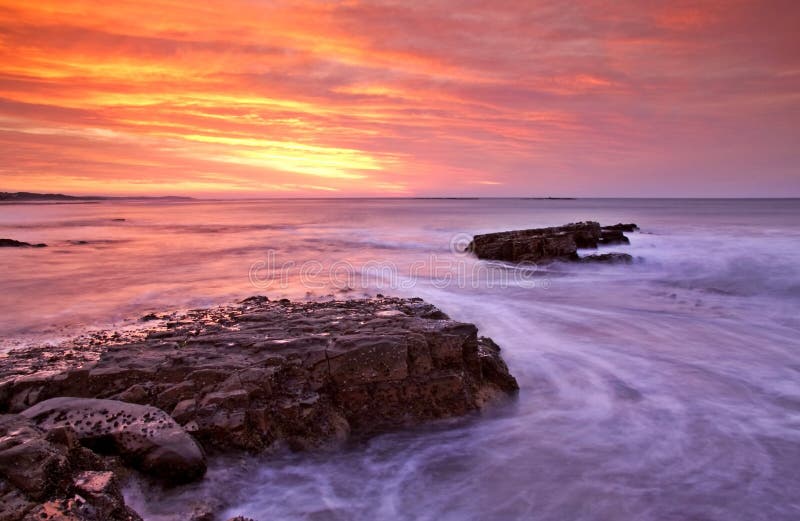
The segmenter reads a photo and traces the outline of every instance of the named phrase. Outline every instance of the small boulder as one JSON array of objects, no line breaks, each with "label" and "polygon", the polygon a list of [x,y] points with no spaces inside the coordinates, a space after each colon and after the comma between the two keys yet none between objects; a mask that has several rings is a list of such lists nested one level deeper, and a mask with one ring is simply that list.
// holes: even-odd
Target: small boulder
[{"label": "small boulder", "polygon": [[32,420],[39,426],[47,430],[59,427],[71,427],[83,444],[100,452],[117,453],[130,465],[148,474],[173,484],[193,481],[202,477],[206,469],[206,462],[202,450],[192,437],[187,433],[165,412],[154,407],[111,400],[64,397],[45,400],[22,412],[21,415]]}]

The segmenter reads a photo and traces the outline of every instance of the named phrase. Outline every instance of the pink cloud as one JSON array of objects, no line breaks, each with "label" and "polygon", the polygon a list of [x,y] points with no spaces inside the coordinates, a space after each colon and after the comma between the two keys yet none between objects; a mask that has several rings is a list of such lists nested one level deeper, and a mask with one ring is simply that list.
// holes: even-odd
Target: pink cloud
[{"label": "pink cloud", "polygon": [[485,1],[413,3],[401,2],[237,2],[189,11],[168,2],[100,4],[88,1],[18,4],[0,0],[0,151],[5,159],[0,168],[0,189],[21,189],[41,185],[64,191],[123,192],[159,189],[164,192],[299,193],[320,189],[343,195],[691,195],[800,195],[796,137],[800,131],[800,40],[795,25],[800,9],[795,2],[717,1],[693,2],[585,2],[568,6],[554,0],[497,3]]}]

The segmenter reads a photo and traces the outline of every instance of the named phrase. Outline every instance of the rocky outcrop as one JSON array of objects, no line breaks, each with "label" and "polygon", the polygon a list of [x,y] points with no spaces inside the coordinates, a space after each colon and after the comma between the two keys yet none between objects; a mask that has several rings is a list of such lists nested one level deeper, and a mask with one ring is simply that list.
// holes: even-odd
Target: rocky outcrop
[{"label": "rocky outcrop", "polygon": [[47,245],[43,243],[33,244],[21,241],[10,239],[4,238],[0,238],[0,247],[35,247],[37,248],[46,247]]},{"label": "rocky outcrop", "polygon": [[[154,407],[166,412],[207,451],[241,450],[258,451],[281,446],[304,449],[337,443],[351,436],[366,436],[439,418],[463,415],[516,392],[517,386],[492,340],[479,337],[475,326],[450,320],[441,311],[419,299],[380,298],[360,300],[296,303],[254,297],[234,306],[192,311],[184,315],[157,316],[156,327],[138,332],[85,338],[67,350],[75,353],[75,365],[62,364],[57,371],[45,373],[35,369],[50,356],[47,347],[12,354],[0,370],[0,411],[18,412],[55,397],[101,398]],[[56,424],[73,423],[64,401],[64,415]],[[28,416],[40,418],[36,408],[24,412]],[[84,402],[73,402],[79,410]]]},{"label": "rocky outcrop", "polygon": [[604,228],[601,231],[601,235],[597,242],[598,245],[606,245],[625,244],[629,244],[630,240],[626,237],[622,231],[618,230],[608,230]]},{"label": "rocky outcrop", "polygon": [[140,517],[125,505],[116,477],[107,467],[103,460],[80,445],[74,431],[68,428],[58,428],[48,431],[38,427],[28,419],[18,415],[0,415],[0,518],[4,521],[39,521],[43,520],[84,521],[141,521]]},{"label": "rocky outcrop", "polygon": [[206,466],[204,454],[193,438],[182,429],[168,414],[154,407],[102,399],[61,397],[43,401],[23,411],[21,415],[32,420],[39,427],[48,431],[61,428],[70,428],[84,445],[101,452],[118,454],[128,464],[150,475],[173,484],[192,481],[204,475]]},{"label": "rocky outcrop", "polygon": [[[566,261],[573,262],[582,260],[577,250],[587,248],[594,249],[601,245],[628,244],[629,240],[623,232],[638,229],[635,224],[618,224],[601,228],[600,223],[588,221],[556,227],[521,230],[476,235],[467,248],[479,258],[483,259],[522,263],[549,263],[555,261]],[[606,262],[599,258],[593,261]]]},{"label": "rocky outcrop", "polygon": [[603,230],[609,230],[627,232],[631,232],[638,231],[639,227],[633,223],[618,223],[618,224],[606,226],[603,227]]},{"label": "rocky outcrop", "polygon": [[[40,346],[10,353],[0,365],[0,413],[0,449],[0,521],[44,519],[79,521],[138,521],[140,516],[125,506],[116,478],[126,464],[171,484],[199,478],[205,470],[204,453],[236,450],[259,451],[282,447],[299,450],[340,443],[344,440],[476,411],[517,392],[518,386],[501,357],[499,347],[488,338],[479,337],[474,325],[452,321],[443,312],[419,299],[380,298],[360,300],[296,303],[253,296],[237,305],[170,315],[150,314],[140,331],[96,333],[59,346]],[[180,519],[214,519],[222,506],[211,507],[196,514],[178,514]]]}]

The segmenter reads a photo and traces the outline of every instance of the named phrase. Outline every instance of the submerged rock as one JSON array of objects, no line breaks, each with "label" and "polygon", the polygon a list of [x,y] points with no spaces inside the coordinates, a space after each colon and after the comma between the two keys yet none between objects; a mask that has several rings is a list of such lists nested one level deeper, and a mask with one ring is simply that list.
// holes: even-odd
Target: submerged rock
[{"label": "submerged rock", "polygon": [[[119,400],[155,407],[167,412],[208,451],[242,450],[259,451],[283,445],[298,450],[339,443],[351,436],[366,436],[435,419],[464,415],[517,392],[518,387],[493,341],[478,337],[476,326],[451,320],[437,308],[418,299],[383,298],[303,303],[252,298],[233,306],[194,311],[173,318],[161,328],[124,335],[104,344],[98,356],[54,373],[25,373],[26,357],[0,367],[0,411],[23,411],[46,426],[73,425],[88,412],[92,423],[76,427],[81,438],[111,436],[117,448],[133,442],[120,437],[131,432],[113,424],[121,418],[135,422],[139,437],[150,424],[156,437],[177,427],[163,413]],[[115,402],[79,400],[75,398],[113,398]],[[149,423],[139,421],[145,408],[151,416]],[[74,345],[75,352],[83,352],[81,345]]]},{"label": "submerged rock", "polygon": [[582,248],[594,249],[601,245],[626,244],[630,242],[623,232],[639,228],[634,224],[619,224],[602,228],[598,222],[587,221],[555,227],[511,231],[476,235],[467,248],[479,258],[483,259],[522,263],[549,263],[555,261],[566,261],[573,262],[582,260],[577,251]]},{"label": "submerged rock", "polygon": [[83,444],[100,452],[119,454],[125,462],[142,471],[170,483],[190,482],[204,475],[206,466],[204,454],[193,438],[188,434],[165,412],[154,407],[104,399],[61,397],[43,401],[22,412],[22,416],[30,419],[45,430],[69,427]]},{"label": "submerged rock", "polygon": [[35,247],[37,248],[46,247],[47,245],[43,243],[34,244],[16,240],[4,238],[0,238],[0,247]]},{"label": "submerged rock", "polygon": [[581,262],[588,263],[597,263],[620,264],[629,264],[633,263],[634,258],[630,255],[625,253],[619,253],[615,252],[613,253],[609,253],[588,255],[581,258]]}]

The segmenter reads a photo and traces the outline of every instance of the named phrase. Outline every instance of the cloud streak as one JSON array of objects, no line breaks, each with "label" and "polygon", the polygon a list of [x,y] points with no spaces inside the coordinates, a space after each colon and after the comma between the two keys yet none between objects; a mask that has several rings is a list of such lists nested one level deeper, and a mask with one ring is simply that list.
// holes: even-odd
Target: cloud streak
[{"label": "cloud streak", "polygon": [[795,26],[800,6],[790,1],[616,2],[589,1],[570,6],[553,0],[492,2],[329,2],[242,0],[198,5],[170,0],[99,2],[7,2],[0,2],[0,189],[104,193],[189,193],[201,195],[600,195],[800,195],[796,135],[800,135],[800,38]]}]

